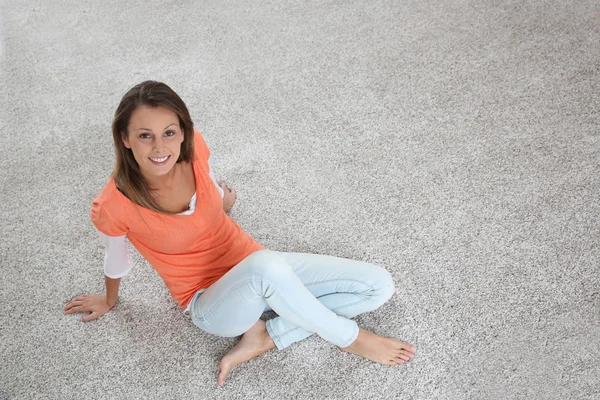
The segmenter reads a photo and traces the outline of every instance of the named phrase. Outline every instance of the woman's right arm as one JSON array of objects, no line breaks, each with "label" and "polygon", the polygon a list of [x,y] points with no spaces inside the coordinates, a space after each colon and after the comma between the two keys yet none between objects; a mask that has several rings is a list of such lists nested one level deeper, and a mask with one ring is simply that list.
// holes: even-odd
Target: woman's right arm
[{"label": "woman's right arm", "polygon": [[90,312],[90,314],[82,317],[80,320],[83,322],[87,322],[100,317],[110,311],[116,303],[118,298],[118,289],[120,281],[120,278],[114,279],[105,276],[106,294],[104,295],[94,295],[86,294],[78,296],[68,302],[64,308],[64,314],[70,314],[76,312]]},{"label": "woman's right arm", "polygon": [[127,275],[131,269],[132,263],[128,253],[126,236],[110,237],[98,231],[101,240],[105,247],[104,269],[105,277],[106,295],[81,295],[76,297],[66,304],[64,311],[65,314],[70,314],[74,312],[90,312],[91,314],[82,317],[81,321],[86,322],[97,318],[107,313],[116,305],[118,298],[118,291],[121,277]]}]

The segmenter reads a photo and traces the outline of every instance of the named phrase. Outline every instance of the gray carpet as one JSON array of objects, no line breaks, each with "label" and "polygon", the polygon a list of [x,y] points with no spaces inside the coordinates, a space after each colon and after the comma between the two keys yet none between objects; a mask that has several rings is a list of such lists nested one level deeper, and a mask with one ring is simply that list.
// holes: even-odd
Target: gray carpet
[{"label": "gray carpet", "polygon": [[[600,139],[600,4],[597,0],[563,1],[357,1],[76,1],[0,1],[0,122],[1,168],[0,399],[593,399],[600,398]],[[264,246],[276,250],[328,254],[378,263],[393,273],[398,293],[379,310],[355,318],[361,326],[417,345],[417,357],[405,366],[384,367],[344,352],[314,336],[283,351],[272,351],[235,369],[222,389],[216,383],[219,359],[236,341],[204,334],[180,312],[156,272],[135,252],[135,270],[121,282],[120,301],[113,311],[90,324],[62,314],[63,304],[77,294],[103,292],[103,251],[89,218],[90,203],[106,183],[114,161],[109,124],[117,104],[127,89],[146,78],[164,81],[181,95],[210,147],[216,177],[225,179],[239,191],[232,217]]]}]

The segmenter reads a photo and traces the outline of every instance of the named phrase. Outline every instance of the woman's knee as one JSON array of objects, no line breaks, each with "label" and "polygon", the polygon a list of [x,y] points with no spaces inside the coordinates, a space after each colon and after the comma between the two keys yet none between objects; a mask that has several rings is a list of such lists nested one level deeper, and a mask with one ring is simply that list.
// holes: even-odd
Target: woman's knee
[{"label": "woman's knee", "polygon": [[391,273],[384,268],[380,266],[376,266],[377,271],[376,284],[377,291],[378,297],[381,303],[382,304],[388,301],[392,297],[395,292],[395,284]]},{"label": "woman's knee", "polygon": [[283,258],[273,251],[266,250],[262,250],[251,254],[247,258],[247,267],[248,271],[261,277],[262,278],[271,279],[287,275],[294,270],[292,268]]}]

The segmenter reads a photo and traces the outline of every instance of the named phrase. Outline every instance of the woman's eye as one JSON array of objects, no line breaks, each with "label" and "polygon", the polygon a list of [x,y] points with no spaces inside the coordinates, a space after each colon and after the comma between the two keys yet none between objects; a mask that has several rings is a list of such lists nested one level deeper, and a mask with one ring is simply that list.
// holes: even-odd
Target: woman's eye
[{"label": "woman's eye", "polygon": [[175,132],[173,131],[169,131],[165,132],[165,135],[168,137],[174,136],[175,134]]},{"label": "woman's eye", "polygon": [[139,136],[141,139],[145,139],[150,138],[150,135],[146,133],[144,133]]}]

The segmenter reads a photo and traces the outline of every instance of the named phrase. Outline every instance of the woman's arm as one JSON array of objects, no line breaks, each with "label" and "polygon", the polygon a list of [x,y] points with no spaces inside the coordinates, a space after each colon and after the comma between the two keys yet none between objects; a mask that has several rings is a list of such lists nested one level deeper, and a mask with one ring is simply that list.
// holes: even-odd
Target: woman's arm
[{"label": "woman's arm", "polygon": [[120,283],[120,279],[128,274],[132,268],[132,264],[127,247],[127,235],[115,237],[108,236],[101,232],[97,231],[105,248],[104,267],[106,294],[106,300],[110,308],[114,307],[118,299],[118,291]]},{"label": "woman's arm", "polygon": [[97,232],[105,248],[104,267],[104,275],[113,279],[125,277],[132,270],[132,265],[127,246],[127,236],[109,236],[97,230]]},{"label": "woman's arm", "polygon": [[226,182],[222,180],[220,186],[216,181],[214,174],[211,167],[209,162],[209,175],[215,185],[219,191],[223,200],[223,209],[226,213],[230,210],[235,202],[237,195],[235,189],[227,187]]},{"label": "woman's arm", "polygon": [[86,322],[98,318],[111,310],[116,304],[118,300],[118,291],[120,283],[120,278],[128,274],[131,269],[132,264],[128,252],[126,235],[115,237],[108,236],[98,230],[101,241],[105,247],[104,267],[106,295],[92,295],[86,294],[78,296],[67,303],[64,308],[64,314],[70,314],[76,312],[91,312],[80,320]]},{"label": "woman's arm", "polygon": [[118,291],[120,283],[121,278],[112,279],[105,275],[106,297],[106,301],[111,310],[116,304],[118,299]]}]

